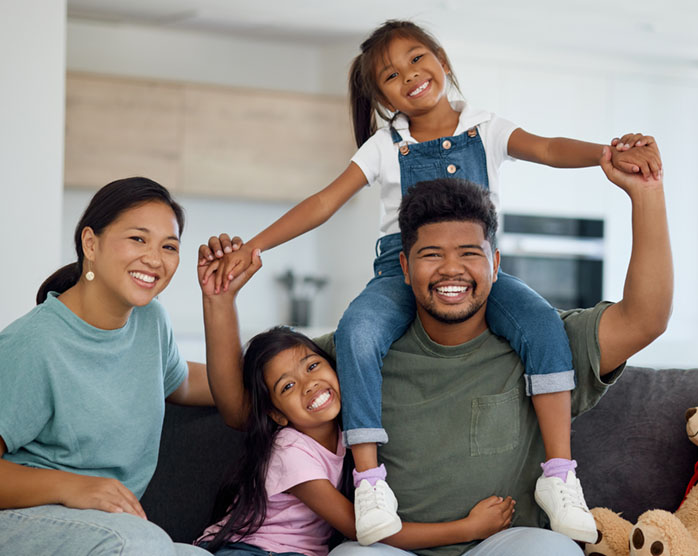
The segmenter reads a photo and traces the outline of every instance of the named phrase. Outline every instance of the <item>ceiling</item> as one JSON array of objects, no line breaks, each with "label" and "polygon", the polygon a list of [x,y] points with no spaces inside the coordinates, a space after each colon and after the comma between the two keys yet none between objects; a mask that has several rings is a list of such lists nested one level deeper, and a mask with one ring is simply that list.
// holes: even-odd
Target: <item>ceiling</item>
[{"label": "ceiling", "polygon": [[217,33],[253,35],[265,39],[291,40],[319,44],[350,40],[357,41],[385,19],[408,18],[426,26],[442,41],[461,39],[471,43],[581,51],[603,53],[611,57],[647,58],[698,67],[698,3],[694,0],[501,0],[354,0],[347,2],[328,0],[67,0],[69,18],[121,24],[130,24]]}]

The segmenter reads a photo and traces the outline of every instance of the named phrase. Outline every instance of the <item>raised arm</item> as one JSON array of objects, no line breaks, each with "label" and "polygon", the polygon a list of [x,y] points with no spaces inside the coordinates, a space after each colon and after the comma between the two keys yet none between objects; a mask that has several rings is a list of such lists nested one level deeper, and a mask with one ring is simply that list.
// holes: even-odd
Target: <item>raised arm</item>
[{"label": "raised arm", "polygon": [[632,203],[632,249],[624,286],[623,299],[603,312],[599,326],[599,341],[601,353],[601,375],[606,374],[651,342],[665,331],[671,312],[673,295],[673,267],[662,179],[651,178],[647,180],[638,175],[630,175],[619,171],[611,165],[609,149],[605,149],[600,163],[608,178],[627,193]]},{"label": "raised arm", "polygon": [[[217,289],[228,287],[228,282],[236,274],[244,269],[250,262],[252,252],[256,249],[263,251],[270,249],[301,235],[317,227],[325,222],[357,192],[368,182],[359,166],[351,162],[344,172],[325,188],[302,201],[236,251],[225,255],[224,260],[223,271],[216,275],[215,284]],[[209,270],[205,276],[206,281],[211,274]]]},{"label": "raised arm", "polygon": [[[244,427],[249,410],[248,401],[243,387],[242,372],[242,352],[239,326],[235,302],[238,292],[262,265],[259,250],[255,250],[251,255],[252,259],[251,265],[233,279],[227,291],[216,294],[213,281],[203,282],[206,267],[198,266],[197,270],[202,291],[203,303],[208,381],[214,401],[226,424],[239,430]],[[216,273],[220,270],[221,261],[217,260],[211,263]],[[203,249],[208,247],[201,245],[200,254]]]},{"label": "raised arm", "polygon": [[[508,144],[508,154],[515,158],[559,168],[573,168],[598,166],[604,145],[561,137],[549,138],[535,135],[518,128],[512,132]],[[661,160],[652,137],[639,134],[628,134],[613,143],[619,143],[616,148],[611,149],[611,161],[613,166],[627,173],[641,173],[644,177],[657,176],[661,169]]]}]

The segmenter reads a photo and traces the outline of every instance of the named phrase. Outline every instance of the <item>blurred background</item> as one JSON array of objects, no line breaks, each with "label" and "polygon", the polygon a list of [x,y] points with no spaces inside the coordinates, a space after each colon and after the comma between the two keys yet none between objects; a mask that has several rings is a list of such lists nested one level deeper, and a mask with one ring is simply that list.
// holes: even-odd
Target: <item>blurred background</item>
[{"label": "blurred background", "polygon": [[[188,212],[179,271],[161,298],[169,312],[179,344],[187,358],[204,359],[200,294],[195,278],[196,250],[211,235],[226,232],[248,239],[310,193],[322,188],[345,168],[354,151],[346,96],[348,67],[364,38],[387,18],[409,18],[431,31],[443,43],[468,102],[511,120],[532,133],[605,142],[628,131],[655,135],[662,153],[676,273],[674,314],[666,334],[631,360],[636,365],[693,367],[698,365],[698,218],[696,131],[698,127],[698,4],[691,0],[548,1],[395,0],[338,2],[293,0],[0,0],[0,220],[2,267],[0,282],[0,329],[30,309],[39,284],[57,267],[73,260],[72,236],[75,224],[95,189],[117,178],[145,174],[171,189]],[[502,167],[502,207],[504,229],[500,239],[505,269],[520,275],[558,306],[586,305],[599,299],[620,300],[630,249],[630,206],[626,196],[606,181],[600,169],[559,170],[511,161]],[[238,297],[244,339],[274,324],[293,321],[313,334],[332,330],[347,305],[371,276],[379,218],[378,192],[366,187],[322,228],[263,254],[264,267]]]}]

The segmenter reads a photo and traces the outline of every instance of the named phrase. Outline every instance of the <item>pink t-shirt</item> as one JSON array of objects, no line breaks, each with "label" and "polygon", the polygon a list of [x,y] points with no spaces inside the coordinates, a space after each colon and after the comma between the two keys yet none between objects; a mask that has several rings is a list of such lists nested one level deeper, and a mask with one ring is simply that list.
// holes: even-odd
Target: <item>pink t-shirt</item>
[{"label": "pink t-shirt", "polygon": [[[285,493],[288,489],[310,480],[327,479],[337,488],[340,483],[345,450],[339,433],[336,453],[333,453],[308,436],[290,427],[285,427],[277,433],[270,460],[265,484],[268,498],[266,518],[258,531],[246,537],[241,541],[272,552],[297,552],[310,556],[326,556],[328,552],[327,544],[332,532],[331,526],[293,495]],[[209,527],[197,542],[210,541],[225,523],[225,519]],[[239,538],[234,535],[229,540],[235,543]]]}]

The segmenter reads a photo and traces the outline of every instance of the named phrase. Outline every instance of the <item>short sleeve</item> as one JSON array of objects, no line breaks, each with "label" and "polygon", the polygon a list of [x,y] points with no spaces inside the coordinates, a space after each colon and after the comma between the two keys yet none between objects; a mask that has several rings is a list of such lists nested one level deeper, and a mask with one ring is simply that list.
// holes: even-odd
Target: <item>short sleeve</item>
[{"label": "short sleeve", "polygon": [[497,116],[493,114],[491,119],[487,122],[487,136],[486,140],[487,144],[486,149],[488,158],[491,158],[496,169],[506,160],[517,160],[508,155],[508,144],[510,137],[514,130],[518,128],[517,125],[503,118]]},{"label": "short sleeve", "polygon": [[162,328],[161,338],[164,357],[163,381],[165,397],[171,395],[182,383],[188,374],[188,366],[186,361],[182,358],[175,340],[168,314],[162,305],[158,302],[154,301],[157,307],[157,317]]},{"label": "short sleeve", "polygon": [[577,386],[572,392],[572,415],[575,417],[592,408],[601,398],[605,393],[610,385],[614,384],[622,374],[625,364],[620,365],[617,369],[601,377],[600,372],[600,362],[601,356],[598,335],[599,324],[604,311],[613,304],[609,302],[601,302],[591,309],[578,309],[561,313],[570,343],[573,359],[573,364],[577,378]]},{"label": "short sleeve", "polygon": [[295,486],[312,480],[324,479],[331,480],[326,469],[311,445],[297,437],[293,438],[280,438],[277,434],[277,444],[270,458],[266,481],[267,497],[282,493]]},{"label": "short sleeve", "polygon": [[379,137],[375,134],[365,142],[358,150],[351,159],[362,171],[369,185],[374,184],[378,179],[380,174],[381,162],[380,148],[378,142]]},{"label": "short sleeve", "polygon": [[28,341],[26,334],[15,334],[3,332],[0,336],[0,435],[6,444],[8,453],[12,453],[36,439],[50,419],[52,414],[53,403],[48,372],[48,363],[41,355],[42,351]]}]

